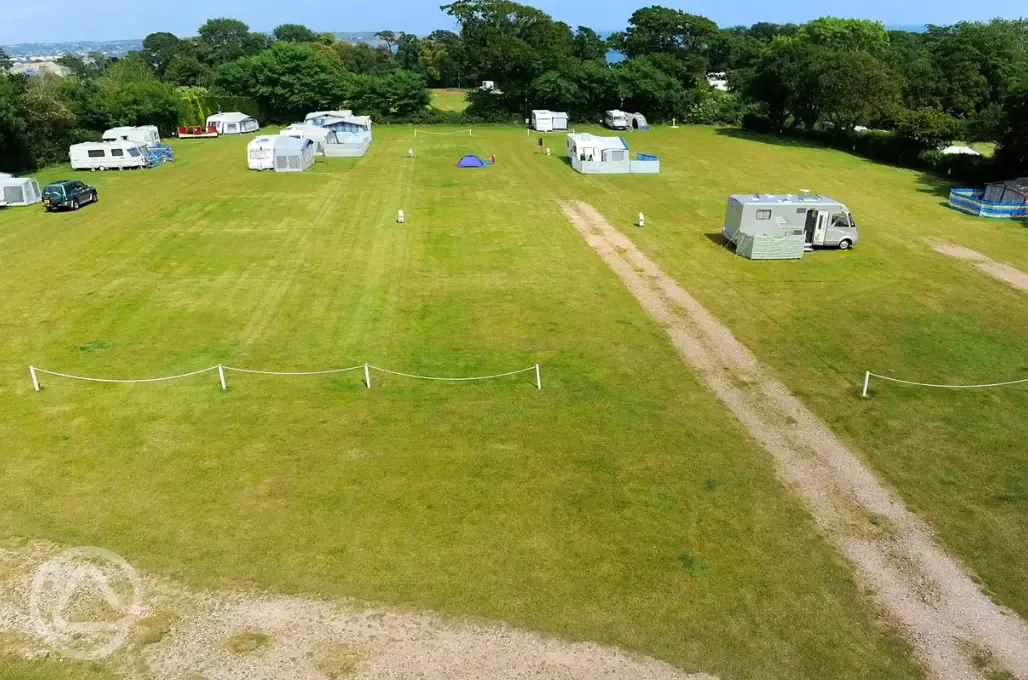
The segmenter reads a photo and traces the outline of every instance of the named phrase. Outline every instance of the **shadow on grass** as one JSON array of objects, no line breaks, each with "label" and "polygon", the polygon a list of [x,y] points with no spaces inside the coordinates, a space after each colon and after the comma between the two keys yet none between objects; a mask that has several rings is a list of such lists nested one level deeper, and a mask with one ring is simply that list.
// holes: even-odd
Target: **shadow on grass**
[{"label": "shadow on grass", "polygon": [[951,189],[958,188],[964,188],[962,184],[956,183],[951,179],[927,172],[920,172],[918,176],[918,192],[941,197],[947,199],[943,205],[948,206],[948,200],[949,196]]},{"label": "shadow on grass", "polygon": [[723,248],[728,245],[728,241],[721,232],[713,232],[711,233],[705,233],[704,236],[711,242],[718,246]]},{"label": "shadow on grass", "polygon": [[723,127],[715,130],[717,135],[778,146],[805,148],[832,149],[832,147],[814,141],[751,131],[739,128]]}]

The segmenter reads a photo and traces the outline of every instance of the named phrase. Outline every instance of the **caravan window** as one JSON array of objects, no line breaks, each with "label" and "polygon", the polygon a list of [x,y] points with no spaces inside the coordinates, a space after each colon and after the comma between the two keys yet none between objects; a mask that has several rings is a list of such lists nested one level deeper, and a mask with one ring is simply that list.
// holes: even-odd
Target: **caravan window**
[{"label": "caravan window", "polygon": [[250,159],[255,160],[262,160],[270,158],[270,151],[265,149],[253,149],[249,151]]},{"label": "caravan window", "polygon": [[87,151],[88,157],[93,158],[104,158],[105,154],[103,149],[91,149]]},{"label": "caravan window", "polygon": [[134,148],[129,148],[128,151],[130,156],[135,157],[139,157],[140,155],[138,149]]},{"label": "caravan window", "polygon": [[124,152],[122,149],[118,148],[113,148],[115,149],[111,149],[111,153],[112,157],[122,157],[124,156]]},{"label": "caravan window", "polygon": [[769,209],[762,209],[756,211],[756,220],[770,220],[773,212]]}]

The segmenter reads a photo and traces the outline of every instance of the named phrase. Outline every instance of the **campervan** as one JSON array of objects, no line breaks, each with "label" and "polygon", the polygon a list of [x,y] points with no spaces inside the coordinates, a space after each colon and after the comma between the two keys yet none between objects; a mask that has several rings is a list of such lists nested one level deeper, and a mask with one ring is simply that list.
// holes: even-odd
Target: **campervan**
[{"label": "campervan", "polygon": [[69,157],[72,169],[79,170],[104,171],[110,169],[138,169],[152,166],[151,156],[145,144],[133,141],[119,140],[120,141],[88,142],[72,145],[69,149]]},{"label": "campervan", "polygon": [[[848,208],[837,200],[803,191],[799,195],[739,194],[729,197],[723,233],[725,239],[736,244],[738,253],[757,259],[760,252],[776,253],[784,258],[800,258],[804,250],[810,250],[814,247],[836,247],[845,251],[858,242],[857,226]],[[754,249],[754,255],[749,255],[749,249]]]},{"label": "campervan", "polygon": [[627,115],[623,112],[619,110],[608,110],[605,114],[604,124],[609,128],[615,130],[625,130],[629,129],[629,121]]}]

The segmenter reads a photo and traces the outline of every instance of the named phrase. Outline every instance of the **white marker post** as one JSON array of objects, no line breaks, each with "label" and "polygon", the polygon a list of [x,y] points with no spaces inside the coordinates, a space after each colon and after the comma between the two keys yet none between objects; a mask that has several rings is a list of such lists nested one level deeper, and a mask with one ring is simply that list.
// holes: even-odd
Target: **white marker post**
[{"label": "white marker post", "polygon": [[864,398],[868,398],[868,388],[869,384],[870,372],[866,370],[865,375],[865,379],[863,384],[862,397]]},{"label": "white marker post", "polygon": [[540,390],[542,389],[541,384],[541,378],[540,365],[536,364],[535,368],[537,381],[537,389]]},{"label": "white marker post", "polygon": [[638,215],[638,219],[637,223],[638,227],[644,227],[645,222],[645,218],[643,213],[641,211]]},{"label": "white marker post", "polygon": [[30,365],[30,372],[35,392],[40,392],[40,387],[37,376],[35,367]]},{"label": "white marker post", "polygon": [[223,390],[227,390],[226,380],[223,367],[220,363],[218,369],[221,386]]},{"label": "white marker post", "polygon": [[364,369],[366,381],[366,385],[369,390],[371,387],[371,382],[368,362],[364,364]]},{"label": "white marker post", "polygon": [[397,221],[398,224],[404,224],[405,222],[405,217],[404,212],[401,208],[401,210],[398,210]]}]

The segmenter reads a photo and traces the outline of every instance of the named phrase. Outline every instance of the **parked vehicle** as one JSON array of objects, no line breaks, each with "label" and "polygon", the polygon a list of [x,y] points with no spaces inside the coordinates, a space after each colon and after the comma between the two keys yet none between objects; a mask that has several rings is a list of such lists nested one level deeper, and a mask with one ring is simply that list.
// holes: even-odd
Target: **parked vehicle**
[{"label": "parked vehicle", "polygon": [[42,194],[42,200],[44,207],[48,212],[63,209],[77,210],[86,203],[95,203],[99,200],[96,188],[76,180],[64,180],[45,185]]},{"label": "parked vehicle", "polygon": [[619,110],[609,110],[605,112],[604,125],[610,129],[617,130],[628,130],[630,126],[627,114]]}]

